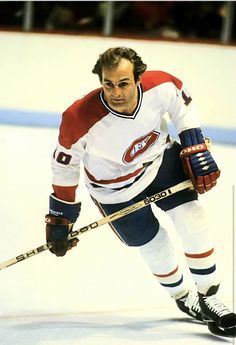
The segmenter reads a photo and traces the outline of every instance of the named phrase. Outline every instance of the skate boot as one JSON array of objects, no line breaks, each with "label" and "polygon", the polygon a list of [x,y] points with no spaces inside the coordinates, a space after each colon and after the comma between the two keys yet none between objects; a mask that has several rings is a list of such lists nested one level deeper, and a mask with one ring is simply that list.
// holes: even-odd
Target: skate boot
[{"label": "skate boot", "polygon": [[236,337],[236,315],[227,308],[215,295],[218,290],[219,286],[213,286],[209,289],[205,295],[199,293],[199,302],[201,309],[203,320],[207,323],[209,330],[213,333],[217,335],[229,337]]},{"label": "skate boot", "polygon": [[199,303],[199,298],[198,293],[190,290],[186,295],[178,299],[176,299],[176,303],[179,309],[197,320],[203,321],[201,310]]}]

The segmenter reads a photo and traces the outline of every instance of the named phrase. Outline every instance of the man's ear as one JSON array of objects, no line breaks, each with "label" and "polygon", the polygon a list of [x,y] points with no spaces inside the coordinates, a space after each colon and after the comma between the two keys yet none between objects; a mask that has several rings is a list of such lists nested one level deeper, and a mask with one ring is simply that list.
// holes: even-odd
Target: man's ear
[{"label": "man's ear", "polygon": [[142,80],[142,76],[141,74],[138,78],[137,82],[136,80],[136,85],[140,85]]}]

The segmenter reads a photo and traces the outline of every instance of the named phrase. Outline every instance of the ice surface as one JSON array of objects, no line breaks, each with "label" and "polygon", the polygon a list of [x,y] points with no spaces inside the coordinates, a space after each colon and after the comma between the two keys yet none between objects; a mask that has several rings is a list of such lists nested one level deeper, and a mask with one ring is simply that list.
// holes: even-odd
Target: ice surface
[{"label": "ice surface", "polygon": [[[158,284],[139,255],[137,249],[127,247],[121,243],[108,226],[104,226],[81,236],[80,244],[63,258],[56,258],[48,251],[6,269],[0,272],[0,345],[91,345],[104,345],[191,344],[230,344],[233,340],[218,338],[210,334],[205,326],[187,317],[176,308],[174,302]],[[50,157],[57,140],[57,130],[8,126],[0,126],[1,149],[1,157],[1,203],[0,214],[1,224],[0,263],[45,243],[44,216],[48,210],[48,197],[51,190],[51,180]],[[216,188],[201,198],[212,220],[212,235],[215,242],[218,261],[218,268],[222,278],[220,293],[221,299],[232,309],[235,290],[234,267],[233,203],[235,176],[235,146],[227,146],[213,145],[213,153],[222,171],[222,175]],[[78,199],[82,201],[82,213],[74,228],[79,228],[102,218],[90,199],[81,180]],[[162,221],[167,221],[161,213]]]},{"label": "ice surface", "polygon": [[137,310],[129,312],[89,313],[82,313],[75,315],[46,315],[7,319],[1,320],[1,333],[3,329],[1,344],[8,345],[16,344],[21,345],[111,345],[144,345],[151,344],[172,345],[181,344],[186,345],[230,344],[231,340],[217,337],[209,333],[206,326],[189,318],[183,317],[177,313],[167,310]]}]

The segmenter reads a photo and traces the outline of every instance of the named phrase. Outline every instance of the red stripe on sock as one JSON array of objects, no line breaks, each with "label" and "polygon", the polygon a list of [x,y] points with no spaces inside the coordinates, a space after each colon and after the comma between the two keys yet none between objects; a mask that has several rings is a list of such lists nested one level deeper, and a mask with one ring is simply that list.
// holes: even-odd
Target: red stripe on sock
[{"label": "red stripe on sock", "polygon": [[168,277],[174,274],[178,271],[178,265],[174,270],[166,274],[155,274],[154,272],[154,275],[160,278],[163,278]]},{"label": "red stripe on sock", "polygon": [[191,258],[204,258],[209,256],[214,252],[214,248],[212,248],[212,249],[208,251],[203,253],[195,254],[185,253],[185,256]]}]

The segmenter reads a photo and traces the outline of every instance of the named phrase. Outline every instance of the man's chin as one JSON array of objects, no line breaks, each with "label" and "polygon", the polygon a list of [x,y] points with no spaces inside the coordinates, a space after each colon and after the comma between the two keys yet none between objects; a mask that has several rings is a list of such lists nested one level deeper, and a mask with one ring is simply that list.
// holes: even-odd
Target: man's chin
[{"label": "man's chin", "polygon": [[125,104],[124,106],[123,101],[122,103],[120,102],[111,102],[110,105],[112,109],[118,112],[123,112],[125,108]]}]

